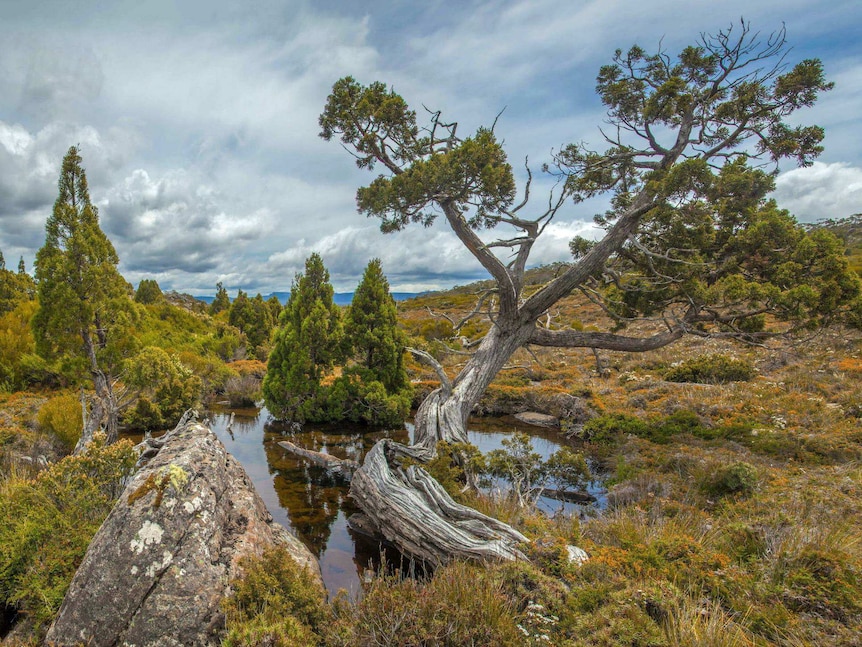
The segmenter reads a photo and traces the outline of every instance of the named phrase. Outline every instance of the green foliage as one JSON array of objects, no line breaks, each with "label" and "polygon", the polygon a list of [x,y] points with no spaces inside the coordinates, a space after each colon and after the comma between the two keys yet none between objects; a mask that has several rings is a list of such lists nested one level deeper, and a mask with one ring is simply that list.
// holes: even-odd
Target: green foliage
[{"label": "green foliage", "polygon": [[170,353],[193,353],[203,358],[217,358],[223,362],[233,359],[243,344],[242,336],[237,329],[225,322],[212,319],[208,317],[168,303],[144,306],[139,304],[136,309],[136,323],[134,334],[141,347],[159,347]]},{"label": "green foliage", "polygon": [[349,76],[335,83],[320,119],[321,135],[327,141],[337,135],[346,146],[356,150],[358,167],[372,169],[378,161],[384,164],[393,176],[380,176],[357,193],[357,204],[363,213],[380,218],[382,231],[397,231],[413,221],[429,226],[437,216],[433,205],[446,202],[460,211],[475,205],[476,211],[468,223],[475,228],[493,226],[499,221],[498,212],[509,207],[514,200],[515,188],[511,167],[492,130],[481,127],[474,136],[460,141],[444,124],[435,122],[429,130],[431,136],[420,136],[414,111],[410,110],[403,98],[378,81],[364,87]]},{"label": "green foliage", "polygon": [[156,280],[154,279],[142,279],[135,294],[135,302],[148,305],[158,303],[163,300],[163,294]]},{"label": "green foliage", "polygon": [[379,259],[372,259],[367,266],[345,317],[344,332],[351,354],[361,366],[369,371],[375,380],[382,383],[387,392],[391,393],[402,389],[408,382],[403,363],[405,339],[397,324],[397,309]]},{"label": "green foliage", "polygon": [[278,322],[283,308],[277,296],[273,295],[265,301],[268,307],[269,307],[274,324]]},{"label": "green foliage", "polygon": [[725,439],[750,441],[751,423],[741,422],[710,426],[706,425],[695,412],[680,408],[669,415],[662,417],[653,417],[645,420],[631,415],[619,413],[603,414],[588,421],[584,426],[580,434],[582,439],[598,445],[615,445],[629,435],[645,439],[655,443],[666,444],[678,436],[687,435],[706,440]]},{"label": "green foliage", "polygon": [[82,411],[80,399],[75,395],[70,393],[56,396],[50,399],[40,408],[37,419],[41,429],[51,433],[61,441],[67,450],[72,451],[80,438],[83,424]]},{"label": "green foliage", "polygon": [[583,440],[598,444],[612,444],[617,442],[620,436],[624,436],[629,434],[637,436],[645,436],[648,432],[648,425],[638,417],[619,413],[612,413],[597,416],[587,421],[584,425],[580,435]]},{"label": "green foliage", "polygon": [[315,412],[312,418],[321,421],[336,421],[347,420],[377,426],[401,426],[409,413],[412,397],[412,391],[408,386],[394,392],[389,392],[382,382],[378,381],[370,370],[355,366],[344,370],[342,375],[334,379],[330,385],[321,390],[322,396],[326,398],[326,412]]},{"label": "green foliage", "polygon": [[824,229],[805,231],[792,216],[765,197],[774,187],[773,177],[760,170],[749,169],[741,159],[725,165],[717,175],[700,178],[694,198],[682,207],[666,205],[651,211],[642,223],[637,244],[628,244],[611,263],[623,278],[607,291],[608,302],[620,325],[640,316],[652,315],[674,307],[688,307],[691,322],[744,339],[753,339],[773,333],[766,328],[766,314],[800,328],[811,328],[837,321],[849,321],[862,293],[858,277],[850,270],[840,241]]},{"label": "green foliage", "polygon": [[667,381],[718,384],[750,380],[757,374],[751,363],[744,360],[731,358],[720,354],[703,355],[685,360],[671,367],[665,372],[664,377]]},{"label": "green foliage", "polygon": [[18,609],[35,634],[44,631],[58,609],[73,576],[83,558],[89,543],[122,491],[124,481],[132,472],[137,457],[130,442],[124,440],[106,447],[103,436],[97,435],[86,454],[64,458],[31,480],[9,478],[0,487],[0,603]]},{"label": "green foliage", "polygon": [[0,315],[10,312],[16,308],[22,302],[31,300],[35,297],[36,287],[34,280],[28,274],[19,272],[17,274],[4,268],[0,268]]},{"label": "green foliage", "polygon": [[329,613],[324,601],[325,593],[306,569],[299,566],[285,548],[272,548],[259,557],[248,556],[241,561],[243,575],[230,583],[234,593],[223,601],[223,608],[226,618],[226,633],[222,645],[233,647],[267,645],[274,647],[313,647],[320,643],[316,633],[321,631]]},{"label": "green foliage", "polygon": [[701,489],[708,494],[715,496],[723,496],[735,494],[751,494],[757,486],[758,480],[758,473],[756,468],[748,462],[738,461],[721,467],[706,473],[700,483]]},{"label": "green foliage", "polygon": [[357,645],[431,645],[451,647],[470,645],[521,646],[525,644],[524,636],[517,626],[518,610],[515,601],[507,596],[500,581],[492,571],[481,566],[456,562],[437,569],[429,580],[380,575],[366,586],[361,600],[352,605],[341,599],[335,606],[335,620],[325,626],[323,633],[324,644],[331,647],[345,647]]},{"label": "green foliage", "polygon": [[250,352],[253,354],[267,344],[275,324],[271,306],[265,302],[260,294],[250,299],[245,292],[239,290],[236,298],[230,306],[228,322],[246,336]]},{"label": "green foliage", "polygon": [[341,313],[333,301],[334,291],[329,281],[329,275],[319,255],[315,253],[307,259],[304,274],[298,274],[292,285],[290,298],[281,316],[280,327],[276,334],[262,391],[267,408],[278,419],[302,420],[314,418],[325,398],[321,393],[320,383],[324,374],[330,370],[339,358],[342,338]]},{"label": "green foliage", "polygon": [[405,326],[409,335],[413,337],[420,337],[427,342],[451,339],[455,335],[452,323],[444,319],[432,319],[424,318],[422,319],[413,319],[402,322]]},{"label": "green foliage", "polygon": [[126,363],[125,375],[126,385],[137,391],[138,397],[135,406],[125,417],[125,421],[129,428],[155,430],[172,427],[187,409],[194,407],[200,399],[202,385],[201,380],[182,364],[176,355],[171,355],[159,348],[147,347]]},{"label": "green foliage", "polygon": [[231,305],[230,299],[227,291],[221,282],[216,283],[217,291],[214,299],[209,308],[209,313],[214,316],[223,311],[229,310]]},{"label": "green foliage", "polygon": [[[378,259],[369,263],[342,327],[341,313],[332,301],[333,293],[328,274],[319,255],[313,254],[306,262],[306,272],[297,276],[293,284],[290,298],[282,314],[263,384],[264,400],[270,412],[279,419],[320,422],[347,420],[375,425],[389,426],[403,423],[409,411],[412,393],[403,365],[403,335],[397,327],[397,313]],[[350,354],[356,361],[342,369],[341,374],[333,377],[326,374]]]},{"label": "green foliage", "polygon": [[118,360],[109,345],[115,346],[124,338],[123,331],[128,327],[131,309],[127,284],[117,270],[118,258],[113,246],[99,226],[97,209],[90,201],[86,177],[76,148],[72,147],[64,158],[59,184],[59,196],[46,225],[46,239],[36,258],[36,275],[40,308],[32,320],[37,352],[47,359],[54,359],[62,355],[83,356],[90,364],[89,349],[107,367]]},{"label": "green foliage", "polygon": [[19,303],[13,310],[0,315],[0,390],[14,391],[42,381],[48,369],[44,361],[35,354],[35,345],[30,322],[37,308],[36,301],[25,301]]},{"label": "green foliage", "polygon": [[529,435],[517,432],[502,441],[504,448],[491,451],[486,456],[488,475],[503,479],[511,484],[511,492],[521,506],[532,506],[546,487],[553,486],[559,489],[567,488],[576,489],[581,488],[592,479],[584,455],[565,446],[553,454],[546,461],[534,451]]},{"label": "green foliage", "polygon": [[[435,456],[428,462],[421,465],[447,492],[458,503],[467,504],[469,498],[464,489],[464,484],[468,479],[468,474],[476,475],[488,471],[487,462],[485,457],[476,446],[470,443],[450,443],[446,441],[438,441]],[[404,464],[409,465],[409,461]]]}]

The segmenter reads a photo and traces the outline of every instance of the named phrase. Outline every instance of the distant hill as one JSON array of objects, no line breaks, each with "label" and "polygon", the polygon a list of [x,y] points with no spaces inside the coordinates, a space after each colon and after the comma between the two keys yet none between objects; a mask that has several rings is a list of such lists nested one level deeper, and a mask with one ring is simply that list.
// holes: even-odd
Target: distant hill
[{"label": "distant hill", "polygon": [[[346,292],[344,293],[335,293],[333,301],[338,305],[349,305],[352,301],[354,292]],[[403,301],[417,296],[423,293],[407,292],[393,292],[391,293],[395,301]],[[275,292],[263,296],[264,300],[268,300],[274,295],[284,306],[289,298],[291,292]],[[210,304],[214,301],[214,296],[196,296],[195,299]],[[234,299],[231,296],[231,301]]]},{"label": "distant hill", "polygon": [[844,242],[851,266],[857,273],[862,274],[862,214],[855,214],[846,218],[821,220],[807,227],[811,229],[821,228],[830,231]]}]

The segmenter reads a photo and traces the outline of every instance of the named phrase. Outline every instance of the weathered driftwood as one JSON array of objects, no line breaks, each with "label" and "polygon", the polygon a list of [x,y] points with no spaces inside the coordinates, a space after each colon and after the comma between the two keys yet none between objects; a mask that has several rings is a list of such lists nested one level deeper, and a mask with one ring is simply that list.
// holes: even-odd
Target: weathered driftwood
[{"label": "weathered driftwood", "polygon": [[[387,439],[377,443],[367,455],[362,466],[353,461],[302,448],[288,441],[279,441],[279,447],[324,467],[333,474],[351,482],[350,495],[365,514],[353,515],[348,523],[355,532],[396,547],[405,555],[417,560],[434,564],[444,563],[454,558],[471,559],[524,559],[517,545],[529,539],[506,524],[453,501],[446,491],[424,470],[414,463],[429,461],[434,452],[420,445],[406,446]],[[415,464],[405,465],[406,458]]]},{"label": "weathered driftwood", "polygon": [[355,533],[376,541],[390,543],[380,532],[378,528],[370,518],[362,512],[351,514],[347,521],[348,528]]},{"label": "weathered driftwood", "polygon": [[420,446],[410,447],[385,439],[377,443],[366,456],[362,467],[355,472],[351,482],[350,495],[381,534],[404,554],[417,560],[438,564],[457,558],[484,560],[491,559],[526,559],[517,546],[530,540],[506,524],[455,502],[435,479],[415,463],[405,467],[404,459],[427,460],[432,452]]},{"label": "weathered driftwood", "polygon": [[353,474],[360,466],[356,461],[345,459],[340,459],[334,456],[320,452],[315,451],[302,448],[289,441],[281,441],[277,444],[284,449],[294,454],[307,459],[320,466],[324,467],[328,472],[349,482],[352,478]]},{"label": "weathered driftwood", "polygon": [[547,488],[542,490],[541,495],[542,496],[556,500],[572,503],[584,504],[597,502],[597,498],[587,492],[568,490],[560,490]]}]

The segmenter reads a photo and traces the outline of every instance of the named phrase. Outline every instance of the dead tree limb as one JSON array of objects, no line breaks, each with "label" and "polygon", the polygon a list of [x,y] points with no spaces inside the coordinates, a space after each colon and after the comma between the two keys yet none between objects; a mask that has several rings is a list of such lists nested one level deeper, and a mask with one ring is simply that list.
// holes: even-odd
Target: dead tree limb
[{"label": "dead tree limb", "polygon": [[324,467],[328,472],[349,482],[352,478],[353,474],[360,466],[358,462],[347,459],[340,459],[334,456],[320,452],[315,451],[302,448],[289,441],[281,441],[277,444],[285,450],[308,460],[317,465]]}]

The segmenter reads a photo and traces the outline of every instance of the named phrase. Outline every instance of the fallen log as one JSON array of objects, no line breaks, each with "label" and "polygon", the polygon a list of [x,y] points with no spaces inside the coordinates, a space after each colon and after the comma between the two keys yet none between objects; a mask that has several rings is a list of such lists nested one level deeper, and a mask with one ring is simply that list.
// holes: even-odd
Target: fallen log
[{"label": "fallen log", "polygon": [[368,452],[362,466],[353,473],[350,495],[380,534],[407,556],[422,562],[438,565],[456,558],[479,560],[500,559],[507,560],[526,559],[517,545],[530,542],[526,537],[508,525],[454,501],[439,483],[413,461],[427,461],[433,452],[421,446],[408,447],[390,440],[381,440]]},{"label": "fallen log", "polygon": [[541,496],[565,502],[581,504],[587,504],[596,502],[597,498],[587,492],[567,490],[545,489],[541,491]]},{"label": "fallen log", "polygon": [[334,456],[320,452],[315,451],[302,448],[289,441],[281,441],[277,444],[282,448],[294,454],[307,459],[318,465],[323,467],[333,474],[340,477],[349,482],[352,478],[353,474],[361,466],[356,461],[345,459],[340,459]]}]

